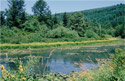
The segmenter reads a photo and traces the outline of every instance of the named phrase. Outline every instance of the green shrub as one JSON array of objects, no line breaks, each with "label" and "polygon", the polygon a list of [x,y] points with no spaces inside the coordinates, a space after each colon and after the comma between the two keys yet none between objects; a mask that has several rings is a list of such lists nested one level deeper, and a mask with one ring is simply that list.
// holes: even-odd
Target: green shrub
[{"label": "green shrub", "polygon": [[85,37],[89,38],[100,39],[100,36],[93,31],[89,30],[88,29],[85,33]]},{"label": "green shrub", "polygon": [[55,29],[49,31],[46,36],[49,38],[74,38],[79,37],[77,32],[75,31],[73,31],[63,27],[59,27]]},{"label": "green shrub", "polygon": [[39,30],[40,24],[36,16],[34,16],[34,17],[27,20],[24,24],[25,28],[24,26],[24,30],[30,32],[34,32]]},{"label": "green shrub", "polygon": [[125,51],[122,49],[116,49],[116,53],[112,58],[112,67],[114,67],[113,75],[112,79],[114,80],[115,79],[118,81],[124,81],[125,79]]}]

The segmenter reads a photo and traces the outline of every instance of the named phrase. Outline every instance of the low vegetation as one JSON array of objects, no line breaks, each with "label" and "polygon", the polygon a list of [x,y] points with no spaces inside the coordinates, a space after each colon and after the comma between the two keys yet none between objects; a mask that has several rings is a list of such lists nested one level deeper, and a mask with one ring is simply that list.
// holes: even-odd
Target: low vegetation
[{"label": "low vegetation", "polygon": [[92,70],[87,70],[83,72],[82,71],[78,72],[73,72],[67,75],[59,73],[59,74],[50,73],[48,74],[43,74],[41,78],[39,75],[31,74],[29,74],[33,72],[34,71],[30,72],[27,71],[32,71],[27,69],[30,69],[35,64],[38,62],[38,58],[34,57],[28,58],[30,59],[27,65],[28,66],[22,66],[24,65],[20,62],[16,65],[20,68],[17,69],[19,70],[15,72],[9,71],[2,65],[1,64],[2,75],[1,79],[5,81],[8,80],[13,81],[11,80],[16,81],[34,81],[32,80],[37,81],[124,81],[125,79],[125,69],[124,71],[125,65],[125,51],[122,49],[116,49],[116,54],[110,56],[110,59],[103,59],[101,60],[97,59],[99,68],[90,69]]},{"label": "low vegetation", "polygon": [[1,44],[0,47],[1,50],[10,49],[20,49],[35,48],[43,48],[54,47],[65,46],[80,45],[90,45],[94,44],[92,45],[97,44],[101,44],[106,43],[104,44],[112,43],[116,42],[114,43],[119,42],[123,42],[124,40],[117,38],[109,38],[111,39],[103,40],[93,40],[89,41],[91,40],[85,41],[81,41],[67,42],[55,42],[51,43],[53,42],[49,43],[38,43],[40,42],[36,43],[38,42],[34,43],[36,42],[32,43],[28,43],[14,44]]}]

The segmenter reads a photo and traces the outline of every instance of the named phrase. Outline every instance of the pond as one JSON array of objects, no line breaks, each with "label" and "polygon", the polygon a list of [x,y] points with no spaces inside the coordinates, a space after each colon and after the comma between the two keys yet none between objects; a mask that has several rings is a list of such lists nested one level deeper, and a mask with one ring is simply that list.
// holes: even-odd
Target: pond
[{"label": "pond", "polygon": [[[80,70],[84,71],[88,69],[92,69],[93,68],[98,67],[98,65],[96,59],[108,59],[110,55],[111,54],[115,53],[115,49],[118,48],[124,48],[124,46],[122,45],[118,45],[116,46],[93,46],[79,47],[65,48],[61,48],[51,49],[47,49],[31,50],[32,51],[16,54],[11,54],[5,55],[7,54],[2,54],[0,60],[0,65],[4,65],[6,69],[15,70],[18,68],[13,60],[14,59],[18,58],[19,60],[20,58],[24,65],[25,66],[27,66],[27,61],[29,57],[38,57],[38,63],[35,64],[32,69],[34,69],[36,74],[45,73],[51,73],[49,72],[59,73],[68,74],[73,71],[80,71]],[[52,52],[52,49],[54,51]],[[1,74],[1,69],[0,72]],[[49,53],[51,52],[53,53]]]}]

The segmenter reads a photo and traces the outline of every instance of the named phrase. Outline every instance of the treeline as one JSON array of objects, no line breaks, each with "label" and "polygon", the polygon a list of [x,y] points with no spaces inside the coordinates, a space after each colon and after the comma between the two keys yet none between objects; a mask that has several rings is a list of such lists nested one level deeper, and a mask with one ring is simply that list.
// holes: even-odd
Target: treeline
[{"label": "treeline", "polygon": [[[120,36],[123,38],[125,38],[125,33],[124,31],[125,27],[124,29],[125,17],[125,4],[121,4],[123,3],[119,4],[113,6],[101,8],[86,10],[82,11],[78,11],[83,14],[85,19],[88,23],[93,23],[100,24],[103,29],[103,33],[106,34],[106,33],[110,35],[115,37]],[[59,13],[61,14],[58,14],[58,19],[61,21],[62,16],[63,18],[63,13]],[[72,16],[74,14],[79,12],[69,12],[71,13],[67,13]],[[93,25],[92,27],[94,27]]]},{"label": "treeline", "polygon": [[31,15],[26,12],[25,11],[25,4],[24,0],[8,0],[8,4],[9,8],[4,11],[0,11],[1,25],[0,30],[1,34],[1,38],[0,42],[3,43],[12,43],[31,42],[43,42],[62,41],[74,41],[90,39],[99,39],[111,37],[120,37],[125,38],[124,25],[124,9],[125,5],[124,4],[120,4],[113,6],[105,8],[96,9],[78,12],[68,13],[64,12],[66,13],[56,14],[52,15],[48,5],[47,4],[44,0],[39,0],[33,5],[32,10],[34,14],[32,15]]}]

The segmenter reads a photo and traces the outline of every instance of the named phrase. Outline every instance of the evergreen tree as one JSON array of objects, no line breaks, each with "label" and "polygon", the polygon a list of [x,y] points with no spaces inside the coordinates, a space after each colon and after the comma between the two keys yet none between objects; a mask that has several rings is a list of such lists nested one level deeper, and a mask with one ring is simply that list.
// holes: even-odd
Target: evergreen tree
[{"label": "evergreen tree", "polygon": [[0,11],[0,26],[5,25],[6,22],[5,17],[5,12],[4,11]]},{"label": "evergreen tree", "polygon": [[63,16],[63,25],[64,27],[68,26],[68,17],[66,11]]},{"label": "evergreen tree", "polygon": [[79,36],[83,37],[84,35],[86,26],[85,26],[83,14],[79,12],[77,13],[75,13],[72,17],[71,15],[70,21],[70,25],[71,29],[77,31],[79,35]]},{"label": "evergreen tree", "polygon": [[37,17],[38,15],[38,18],[39,22],[44,23],[48,25],[51,25],[51,19],[52,19],[51,15],[51,11],[49,10],[49,6],[47,4],[44,0],[38,0],[34,5],[32,8],[32,10]]},{"label": "evergreen tree", "polygon": [[24,0],[8,0],[9,5],[9,9],[7,11],[7,23],[9,27],[14,27],[14,26],[18,28],[23,28],[23,23],[24,23],[26,19],[24,5],[25,7],[24,2]]},{"label": "evergreen tree", "polygon": [[56,24],[58,24],[57,14],[56,13],[53,19],[54,26]]},{"label": "evergreen tree", "polygon": [[115,36],[122,36],[120,37],[125,38],[125,27],[123,23],[122,25],[118,25],[115,29],[116,31],[115,32]]}]

